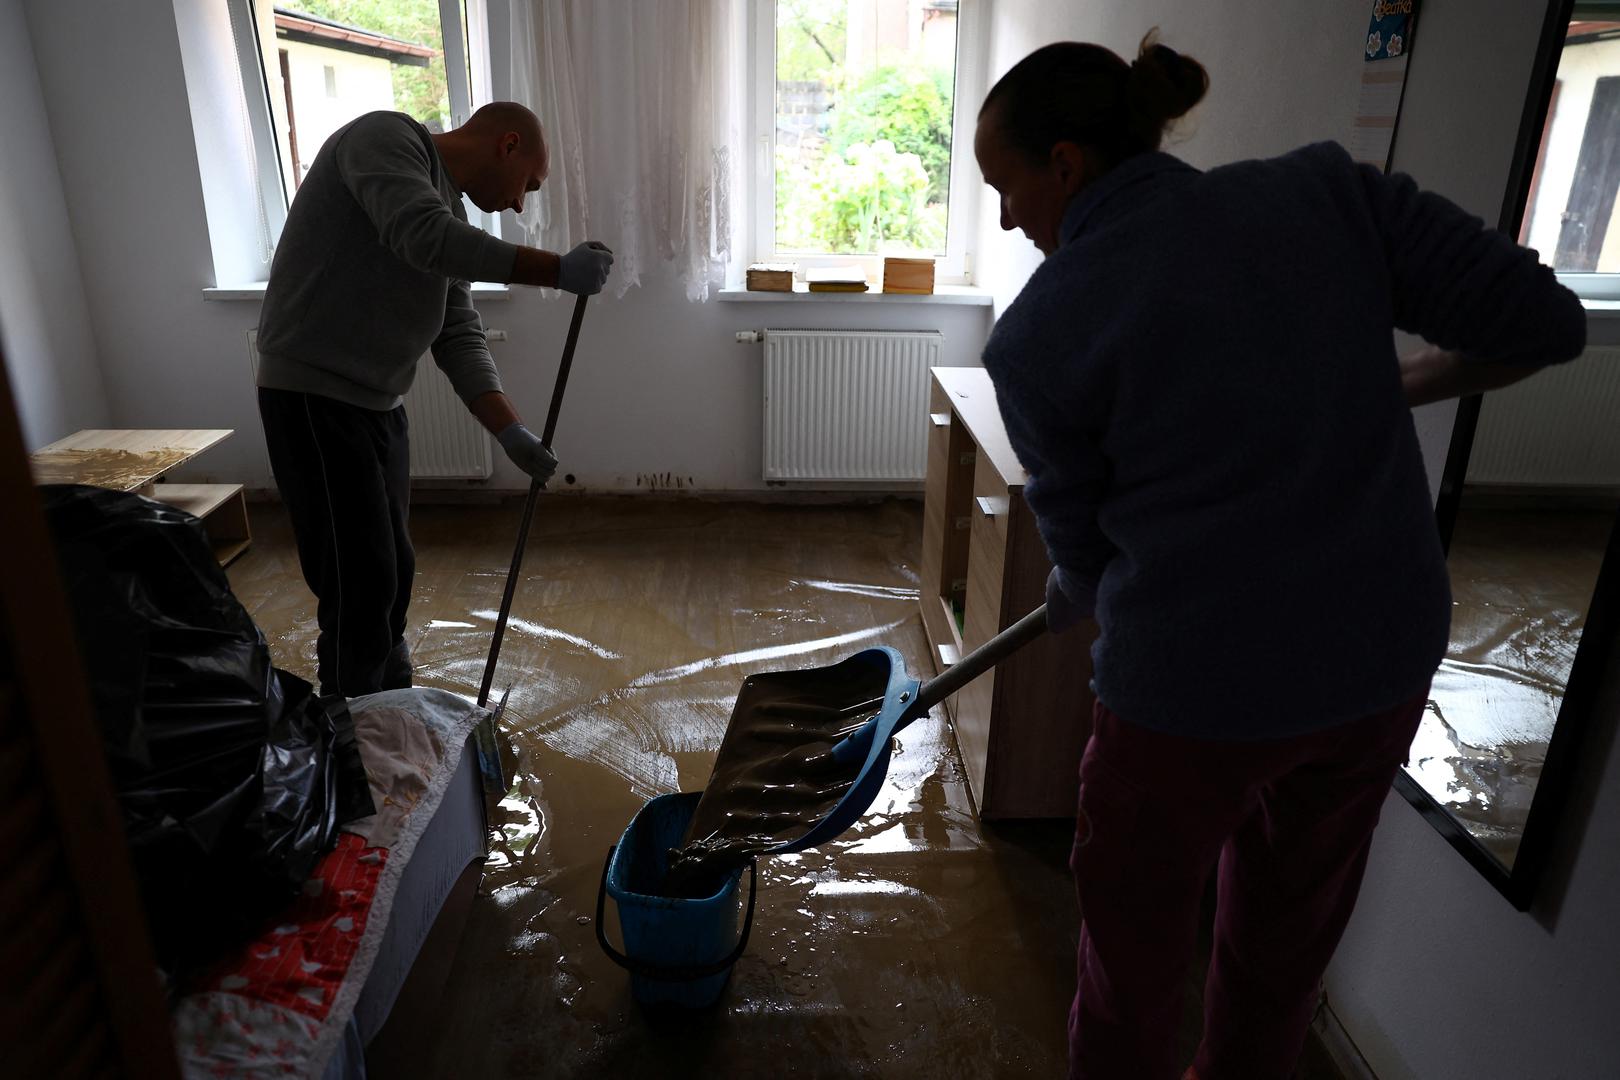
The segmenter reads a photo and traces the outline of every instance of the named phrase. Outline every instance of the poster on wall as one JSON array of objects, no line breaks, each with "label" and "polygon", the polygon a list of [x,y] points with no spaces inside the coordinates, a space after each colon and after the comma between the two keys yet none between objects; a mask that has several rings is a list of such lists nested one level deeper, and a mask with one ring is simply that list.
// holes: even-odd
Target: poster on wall
[{"label": "poster on wall", "polygon": [[1355,161],[1372,165],[1383,171],[1388,171],[1412,45],[1418,0],[1375,0],[1366,38],[1362,44],[1364,61],[1357,109],[1346,146]]}]

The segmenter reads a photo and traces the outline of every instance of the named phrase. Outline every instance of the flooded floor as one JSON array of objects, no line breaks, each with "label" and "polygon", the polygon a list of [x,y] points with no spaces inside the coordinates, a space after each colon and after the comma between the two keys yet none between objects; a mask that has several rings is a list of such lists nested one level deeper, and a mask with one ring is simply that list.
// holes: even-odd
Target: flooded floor
[{"label": "flooded floor", "polygon": [[1613,510],[1494,509],[1465,507],[1459,512],[1448,561],[1454,597],[1450,648],[1435,677],[1430,705],[1414,742],[1408,772],[1508,868],[1514,862],[1566,686],[1615,516]]},{"label": "flooded floor", "polygon": [[[754,936],[718,1006],[706,1013],[674,1018],[648,1015],[631,1001],[628,977],[597,948],[593,912],[605,853],[647,798],[703,786],[745,674],[828,664],[875,643],[898,648],[913,674],[931,675],[916,595],[921,503],[799,507],[685,500],[556,498],[541,500],[494,686],[513,685],[505,726],[515,752],[515,782],[495,821],[500,833],[444,995],[442,1037],[422,1076],[541,1077],[982,1077],[1062,1075],[1078,916],[1066,866],[1071,827],[1066,821],[984,827],[974,817],[951,732],[938,714],[905,730],[884,787],[867,816],[834,843],[761,862]],[[408,635],[421,683],[475,696],[518,524],[521,500],[494,506],[419,506],[412,511],[419,572]],[[229,570],[233,586],[270,640],[277,664],[310,678],[314,670],[314,605],[299,576],[290,534],[278,506],[253,506],[254,548]],[[1189,1059],[1197,1042],[1199,1007],[1192,983],[1181,1042]],[[1335,1077],[1313,1044],[1303,1077]]]}]

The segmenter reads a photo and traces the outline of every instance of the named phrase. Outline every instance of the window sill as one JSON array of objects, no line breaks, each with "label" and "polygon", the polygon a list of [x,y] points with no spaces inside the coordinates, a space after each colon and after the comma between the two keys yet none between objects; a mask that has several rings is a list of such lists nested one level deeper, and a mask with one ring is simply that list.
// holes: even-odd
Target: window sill
[{"label": "window sill", "polygon": [[[267,282],[250,282],[243,285],[206,287],[202,290],[204,299],[210,301],[263,301]],[[474,299],[504,300],[510,297],[511,291],[509,285],[479,282],[472,285],[471,294]]]},{"label": "window sill", "polygon": [[1582,298],[1581,302],[1589,318],[1612,319],[1620,319],[1620,300],[1594,299]]},{"label": "window sill", "polygon": [[933,294],[889,294],[871,291],[863,293],[831,292],[809,292],[804,284],[796,284],[793,292],[752,291],[741,288],[726,288],[718,291],[716,297],[719,302],[822,302],[845,303],[941,304],[980,306],[992,305],[992,294],[986,290],[974,286],[942,285]]}]

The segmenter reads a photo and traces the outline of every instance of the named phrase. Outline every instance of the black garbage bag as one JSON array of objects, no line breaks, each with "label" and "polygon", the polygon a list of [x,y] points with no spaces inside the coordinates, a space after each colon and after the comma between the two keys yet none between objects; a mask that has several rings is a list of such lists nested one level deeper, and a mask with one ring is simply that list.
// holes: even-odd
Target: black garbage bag
[{"label": "black garbage bag", "polygon": [[158,959],[171,971],[205,962],[252,933],[296,892],[335,841],[338,826],[375,812],[351,721],[341,698],[320,699],[306,681],[271,665],[267,642],[232,592],[199,521],[183,511],[141,496],[76,485],[51,485],[40,489],[73,613],[79,645]]}]

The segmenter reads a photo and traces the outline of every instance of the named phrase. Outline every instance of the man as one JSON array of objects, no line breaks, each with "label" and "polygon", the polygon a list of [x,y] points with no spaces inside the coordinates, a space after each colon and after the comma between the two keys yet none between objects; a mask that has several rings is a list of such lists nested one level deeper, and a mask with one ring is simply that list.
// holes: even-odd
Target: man
[{"label": "man", "polygon": [[412,667],[403,634],[414,574],[414,554],[408,531],[408,423],[401,401],[413,379],[418,359],[428,347],[468,408],[521,470],[543,483],[557,468],[551,452],[524,424],[502,389],[469,288],[473,280],[553,287],[583,295],[600,292],[612,264],[612,253],[600,243],[583,243],[564,255],[504,242],[467,223],[462,194],[486,212],[517,210],[548,176],[548,151],[539,120],[521,104],[495,103],[482,107],[461,127],[436,135],[405,114],[374,111],[336,131],[319,151],[292,205],[272,267],[258,330],[260,407],[272,469],[293,526],[302,572],[318,603],[318,670],[321,692],[349,697],[411,685]]}]

